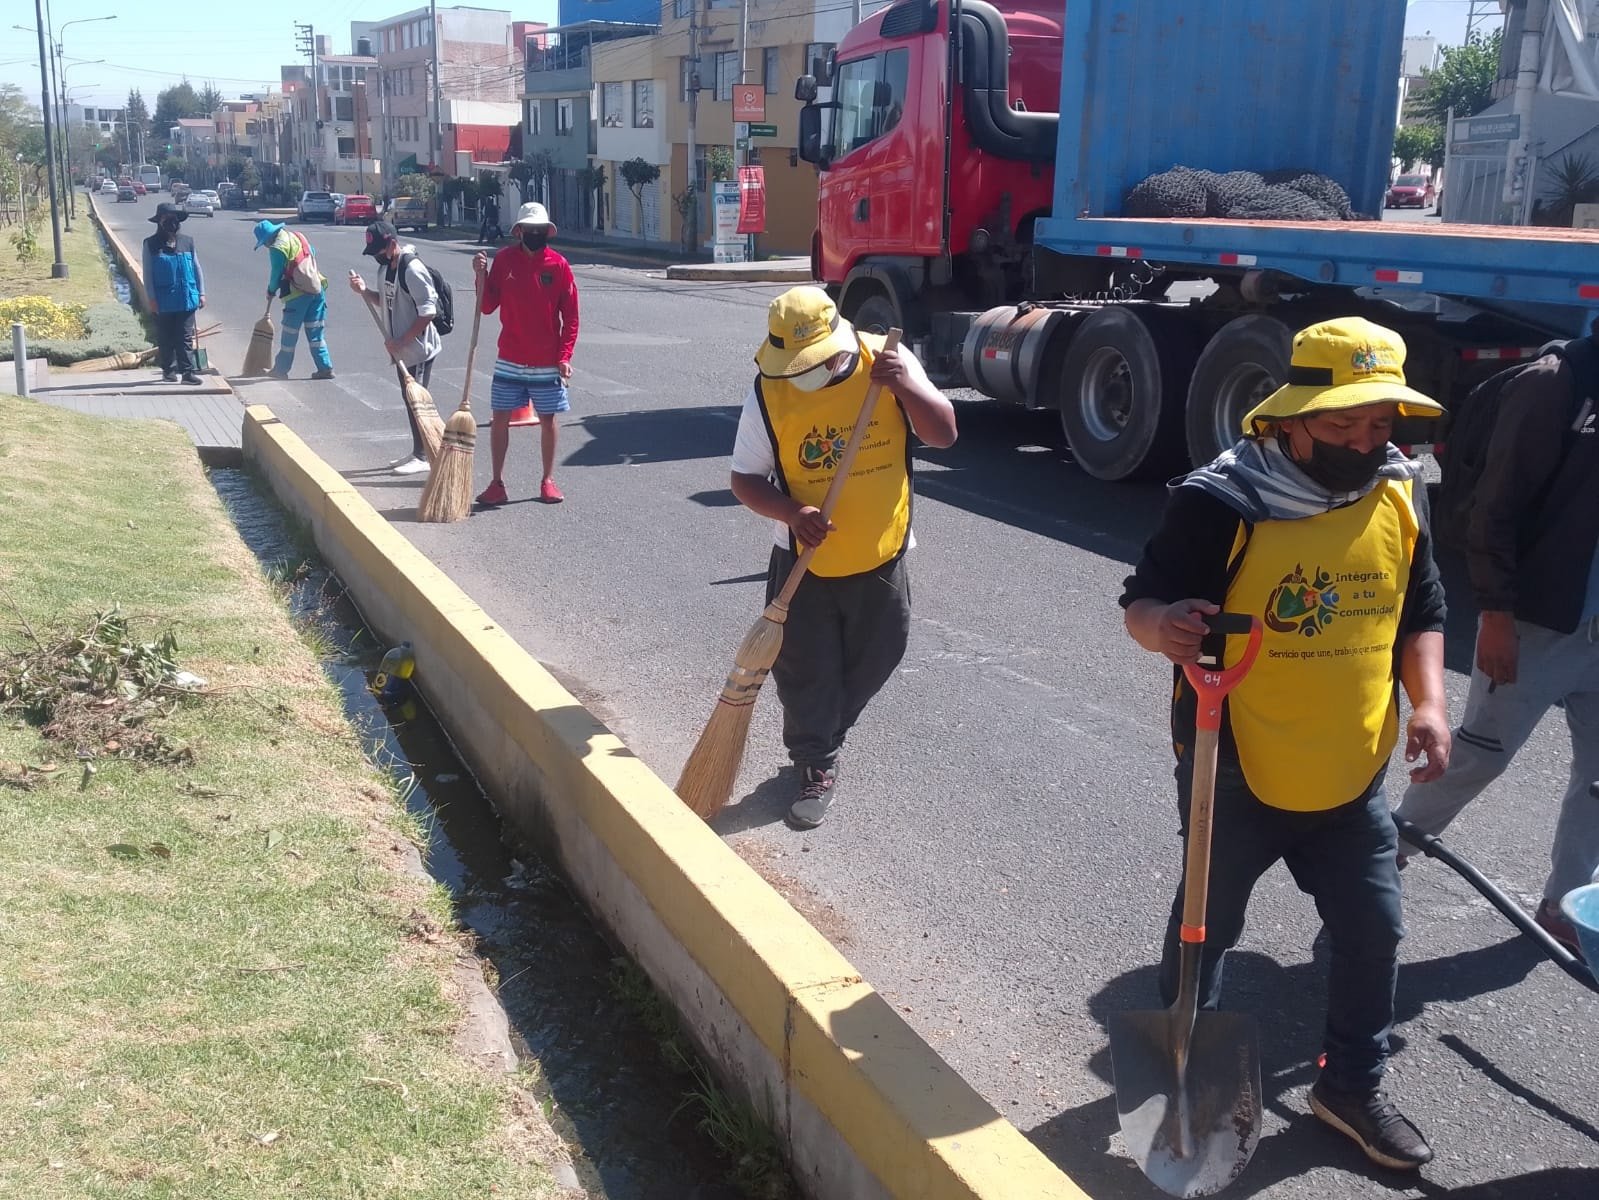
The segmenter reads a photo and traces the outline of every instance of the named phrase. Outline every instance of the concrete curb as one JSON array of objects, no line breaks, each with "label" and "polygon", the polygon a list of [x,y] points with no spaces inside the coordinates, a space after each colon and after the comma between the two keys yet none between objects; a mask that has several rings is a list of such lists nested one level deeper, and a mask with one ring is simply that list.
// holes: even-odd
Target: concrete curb
[{"label": "concrete curb", "polygon": [[748,282],[804,284],[814,282],[809,265],[800,266],[748,263],[744,264],[674,264],[666,268],[666,278],[675,280],[715,282]]},{"label": "concrete curb", "polygon": [[780,1135],[803,1191],[819,1200],[1086,1200],[1085,1194],[961,1079],[809,924],[677,799],[673,792],[454,584],[264,406],[245,410],[243,450],[286,506],[309,523],[317,545],[369,623],[386,638],[407,638],[415,646],[418,684],[514,831],[553,851],[588,906],[677,1008],[700,1047]]}]

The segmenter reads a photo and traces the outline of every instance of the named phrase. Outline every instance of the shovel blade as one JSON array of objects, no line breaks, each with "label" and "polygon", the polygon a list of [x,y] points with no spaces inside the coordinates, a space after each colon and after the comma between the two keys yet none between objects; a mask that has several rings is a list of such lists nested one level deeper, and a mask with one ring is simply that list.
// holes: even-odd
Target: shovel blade
[{"label": "shovel blade", "polygon": [[1140,1169],[1160,1190],[1177,1197],[1211,1196],[1232,1183],[1249,1163],[1259,1139],[1261,1120],[1260,1062],[1254,1018],[1238,1013],[1197,1012],[1184,1066],[1180,1066],[1181,1020],[1176,1014],[1165,1010],[1114,1014],[1109,1029],[1117,1107],[1123,1139]]}]

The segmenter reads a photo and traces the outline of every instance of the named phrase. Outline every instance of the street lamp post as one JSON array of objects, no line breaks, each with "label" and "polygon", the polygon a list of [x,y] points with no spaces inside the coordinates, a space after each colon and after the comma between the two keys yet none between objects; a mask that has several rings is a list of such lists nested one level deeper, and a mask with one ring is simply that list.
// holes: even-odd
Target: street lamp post
[{"label": "street lamp post", "polygon": [[57,187],[57,173],[55,169],[55,124],[52,118],[52,105],[49,100],[50,86],[47,56],[43,0],[35,0],[39,66],[41,82],[41,109],[43,120],[48,184],[51,206],[51,216],[54,258],[51,270],[52,278],[67,278],[69,273],[63,256],[60,202]]},{"label": "street lamp post", "polygon": [[[65,164],[65,173],[70,173],[70,163],[71,149],[65,77],[66,66],[64,58],[64,36],[66,29],[75,24],[115,20],[116,14],[101,17],[72,19],[66,22],[55,32],[54,40],[55,57],[60,77],[61,101],[61,124],[64,140],[62,157]],[[71,218],[76,216],[75,192],[68,183],[66,188],[69,199],[69,230]]]},{"label": "street lamp post", "polygon": [[71,144],[72,126],[69,113],[69,92],[77,87],[96,85],[77,85],[69,87],[66,81],[66,72],[76,66],[102,64],[106,61],[102,59],[63,64],[59,76],[60,104],[58,109],[62,167],[62,185],[64,193],[69,197],[66,207],[66,228],[70,233],[72,220],[75,216],[75,192],[70,183],[72,149]]}]

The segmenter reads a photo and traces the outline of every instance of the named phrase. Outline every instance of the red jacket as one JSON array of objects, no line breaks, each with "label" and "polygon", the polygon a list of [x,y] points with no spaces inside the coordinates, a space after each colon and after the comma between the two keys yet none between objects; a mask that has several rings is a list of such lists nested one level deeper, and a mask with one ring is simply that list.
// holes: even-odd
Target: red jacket
[{"label": "red jacket", "polygon": [[496,252],[486,279],[481,305],[485,315],[501,309],[501,331],[498,343],[498,357],[521,366],[549,367],[570,361],[578,334],[579,314],[577,286],[569,265],[562,255],[547,247],[535,255],[517,243]]}]

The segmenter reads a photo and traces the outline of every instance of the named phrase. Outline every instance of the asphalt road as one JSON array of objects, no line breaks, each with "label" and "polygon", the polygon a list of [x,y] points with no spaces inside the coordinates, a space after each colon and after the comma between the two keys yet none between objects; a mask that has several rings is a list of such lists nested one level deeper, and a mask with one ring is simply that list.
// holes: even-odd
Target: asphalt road
[{"label": "asphalt road", "polygon": [[[1156,1195],[1122,1153],[1104,1027],[1110,1012],[1154,1006],[1153,962],[1179,864],[1165,709],[1168,671],[1126,638],[1114,598],[1163,502],[1159,488],[1100,485],[1074,468],[1052,416],[963,404],[957,446],[918,455],[913,639],[900,674],[868,710],[846,750],[835,811],[823,829],[801,836],[781,825],[787,790],[773,696],[760,703],[738,799],[714,825],[791,897],[952,1064],[1099,1200]],[[373,328],[342,280],[362,260],[360,229],[310,231],[332,286],[328,329],[338,380],[313,384],[303,347],[291,383],[241,382],[241,397],[268,404],[671,781],[712,706],[737,643],[759,610],[769,531],[729,494],[726,458],[773,286],[668,283],[659,271],[598,265],[572,250],[584,311],[569,415],[561,425],[561,507],[527,502],[537,484],[536,430],[516,431],[507,481],[515,503],[457,526],[418,526],[412,512],[420,485],[383,470],[408,445],[401,403]],[[1599,1194],[1599,1002],[1541,960],[1467,885],[1434,863],[1406,871],[1407,916],[1392,1091],[1439,1151],[1421,1179],[1384,1175],[1307,1113],[1304,1093],[1319,1049],[1326,961],[1313,908],[1279,867],[1263,879],[1229,977],[1228,1002],[1259,1017],[1266,1078],[1267,1126],[1253,1165],[1228,1194],[1286,1200],[1450,1195],[1480,1200],[1590,1200]],[[1548,720],[1502,783],[1457,821],[1450,843],[1529,904],[1535,902],[1569,759],[1564,723]],[[266,256],[253,253],[247,216],[189,220],[210,284],[208,317],[228,323],[211,352],[224,365],[237,363],[264,300]],[[432,390],[447,413],[461,385],[470,321],[450,336]],[[1450,648],[1453,712],[1462,706],[1472,615],[1458,587]],[[423,246],[468,307],[470,245]],[[487,319],[473,393],[484,412],[497,318]],[[150,199],[106,208],[114,225],[145,231]],[[480,486],[488,474],[485,430],[476,457]]]}]

